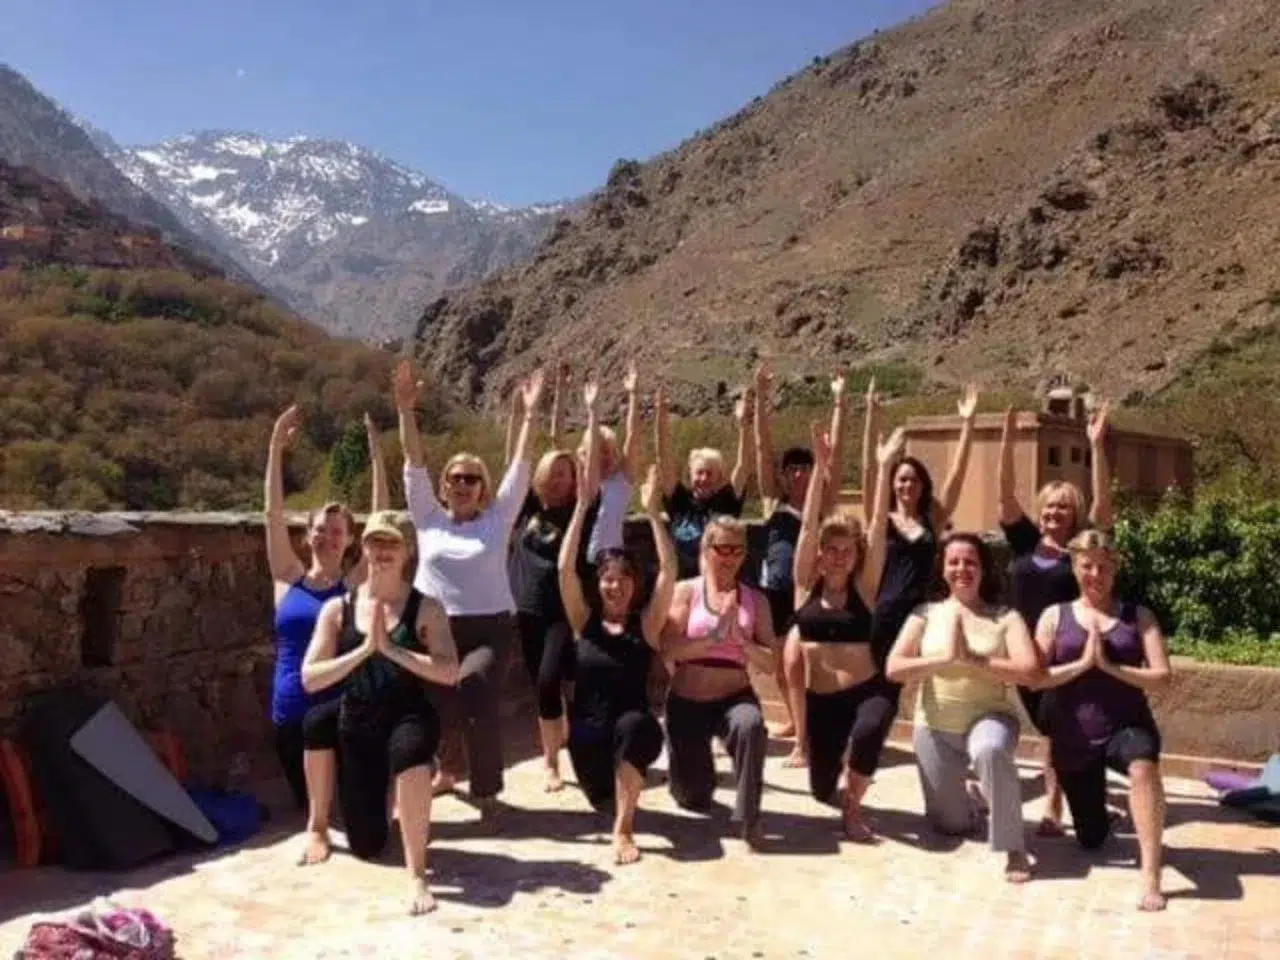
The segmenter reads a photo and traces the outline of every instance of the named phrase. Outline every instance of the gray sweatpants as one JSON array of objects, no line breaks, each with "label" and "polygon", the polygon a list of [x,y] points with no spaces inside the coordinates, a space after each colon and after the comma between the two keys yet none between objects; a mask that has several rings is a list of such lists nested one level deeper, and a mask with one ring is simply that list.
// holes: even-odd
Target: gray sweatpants
[{"label": "gray sweatpants", "polygon": [[995,852],[1025,852],[1025,836],[1022,818],[1022,796],[1015,759],[1020,726],[1014,717],[1000,712],[980,717],[965,735],[946,733],[921,725],[915,727],[914,747],[925,804],[927,818],[939,832],[955,835],[968,833],[975,825],[975,812],[966,788],[965,775],[970,765],[974,768],[989,808],[989,843]]}]

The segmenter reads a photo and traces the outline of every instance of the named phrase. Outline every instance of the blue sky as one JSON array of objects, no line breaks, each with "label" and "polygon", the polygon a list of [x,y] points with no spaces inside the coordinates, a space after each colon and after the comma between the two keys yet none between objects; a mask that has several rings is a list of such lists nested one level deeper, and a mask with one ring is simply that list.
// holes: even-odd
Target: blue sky
[{"label": "blue sky", "polygon": [[580,0],[453,0],[347,0],[0,0],[0,59],[24,73],[35,85],[125,144],[149,143],[194,129],[226,128],[278,135],[301,133],[353,140],[433,177],[463,195],[516,204],[580,195],[600,184],[616,158],[648,158],[735,110],[811,60],[871,32],[915,15],[933,4],[923,0],[643,0],[623,4]]}]

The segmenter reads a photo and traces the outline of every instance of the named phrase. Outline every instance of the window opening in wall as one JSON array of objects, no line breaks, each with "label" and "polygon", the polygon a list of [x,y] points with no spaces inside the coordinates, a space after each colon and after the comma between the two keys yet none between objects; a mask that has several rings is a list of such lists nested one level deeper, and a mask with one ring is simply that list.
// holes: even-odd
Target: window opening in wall
[{"label": "window opening in wall", "polygon": [[1056,446],[1050,446],[1047,451],[1047,461],[1050,466],[1059,467],[1062,465],[1062,452],[1060,447]]},{"label": "window opening in wall", "polygon": [[123,587],[126,573],[125,567],[93,567],[88,570],[80,606],[81,626],[81,665],[88,667],[111,666],[114,661],[114,652],[119,635],[122,616]]},{"label": "window opening in wall", "polygon": [[1080,464],[1082,460],[1083,451],[1078,447],[1071,447],[1071,464]]}]

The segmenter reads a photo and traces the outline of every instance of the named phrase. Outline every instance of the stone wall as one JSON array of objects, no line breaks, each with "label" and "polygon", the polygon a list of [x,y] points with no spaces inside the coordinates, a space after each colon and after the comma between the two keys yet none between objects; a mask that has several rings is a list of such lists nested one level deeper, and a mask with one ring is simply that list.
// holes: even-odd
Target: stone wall
[{"label": "stone wall", "polygon": [[[236,753],[248,754],[254,778],[275,777],[268,709],[273,660],[271,592],[260,519],[256,515],[146,514],[89,515],[0,513],[0,736],[14,732],[30,697],[63,684],[86,686],[112,695],[139,726],[172,729],[185,743],[195,775],[220,780]],[[1157,710],[1171,751],[1246,760],[1263,759],[1280,745],[1280,671],[1180,664],[1180,677],[1157,701]],[[516,646],[510,648],[503,665],[504,708],[509,715],[526,710],[531,695]],[[627,539],[646,565],[652,563],[652,545],[646,523],[628,524]],[[755,678],[763,698],[778,699],[770,677]],[[654,676],[654,697],[662,695],[663,676]]]}]

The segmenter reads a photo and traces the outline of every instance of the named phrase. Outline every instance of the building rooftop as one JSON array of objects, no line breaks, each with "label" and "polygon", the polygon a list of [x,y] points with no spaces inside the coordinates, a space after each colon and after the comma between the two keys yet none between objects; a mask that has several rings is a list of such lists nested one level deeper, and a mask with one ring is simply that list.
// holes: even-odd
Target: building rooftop
[{"label": "building rooftop", "polygon": [[[1273,958],[1280,935],[1280,865],[1276,829],[1221,809],[1198,782],[1169,779],[1166,882],[1170,907],[1159,915],[1134,910],[1137,883],[1131,827],[1101,855],[1089,858],[1070,839],[1032,840],[1039,876],[1023,888],[1010,887],[1000,877],[1001,860],[976,841],[949,847],[923,831],[918,781],[908,754],[893,753],[867,798],[884,841],[866,848],[837,841],[835,814],[809,799],[805,771],[783,769],[777,749],[766,770],[767,850],[753,856],[727,829],[675,810],[663,782],[661,759],[643,796],[637,825],[644,859],[632,868],[612,865],[605,824],[590,814],[574,785],[555,795],[542,792],[538,760],[523,761],[509,771],[507,831],[502,838],[483,837],[475,828],[475,811],[454,796],[437,801],[431,858],[439,910],[426,918],[408,918],[402,911],[405,882],[401,866],[362,864],[339,852],[326,866],[294,867],[297,823],[278,825],[249,845],[213,857],[172,861],[116,878],[54,870],[0,873],[0,956],[16,950],[38,911],[68,911],[102,894],[154,910],[176,929],[179,955],[189,960],[387,957],[643,960],[650,958],[914,957],[981,958]],[[1022,767],[1028,829],[1038,808],[1038,778]]]}]

